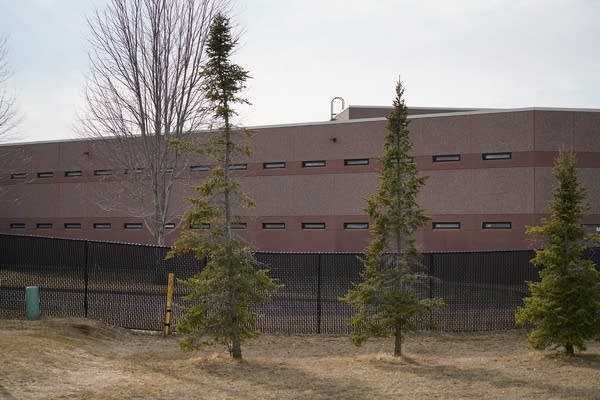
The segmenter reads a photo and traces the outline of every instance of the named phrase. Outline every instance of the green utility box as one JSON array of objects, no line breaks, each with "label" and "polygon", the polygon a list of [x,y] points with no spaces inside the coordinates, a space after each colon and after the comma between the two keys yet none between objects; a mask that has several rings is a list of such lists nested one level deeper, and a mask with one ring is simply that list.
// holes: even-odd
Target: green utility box
[{"label": "green utility box", "polygon": [[39,318],[41,314],[40,297],[40,291],[38,286],[28,286],[25,290],[26,314],[27,317],[32,319]]}]

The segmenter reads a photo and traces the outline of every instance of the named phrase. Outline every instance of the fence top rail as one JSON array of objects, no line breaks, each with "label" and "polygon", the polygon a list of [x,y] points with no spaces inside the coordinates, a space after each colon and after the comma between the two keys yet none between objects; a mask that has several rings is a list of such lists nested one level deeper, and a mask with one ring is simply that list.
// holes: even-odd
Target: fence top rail
[{"label": "fence top rail", "polygon": [[[0,233],[0,237],[13,238],[28,238],[48,240],[56,240],[68,242],[73,242],[122,245],[149,248],[156,248],[168,250],[170,246],[137,243],[117,241],[107,241],[84,239],[65,238],[53,236],[52,237],[27,234],[29,235]],[[485,250],[463,251],[427,251],[420,254],[424,255],[467,254],[478,254],[519,253],[529,253],[537,249],[505,249],[503,250]],[[255,254],[266,255],[312,255],[316,256],[321,255],[346,255],[363,256],[364,252],[337,252],[299,251],[254,251]],[[592,250],[595,251],[600,250],[600,247],[593,247]]]},{"label": "fence top rail", "polygon": [[262,251],[261,250],[252,252],[255,254],[274,255],[351,255],[360,256],[365,254],[361,252],[345,252],[341,251],[337,252],[331,251],[323,251],[319,252],[315,251]]},{"label": "fence top rail", "polygon": [[[324,251],[321,252],[315,251],[255,251],[254,254],[274,254],[279,255],[283,254],[290,255],[350,255],[363,256],[364,252]],[[462,251],[458,250],[450,251],[425,251],[421,252],[421,255],[439,254],[459,254],[488,253],[490,254],[495,253],[526,253],[534,251],[536,249],[505,249],[501,250],[482,250]],[[384,254],[389,255],[396,254],[391,252]]]},{"label": "fence top rail", "polygon": [[143,243],[139,243],[120,241],[100,241],[102,240],[85,239],[65,238],[57,236],[45,236],[29,234],[26,235],[22,234],[14,234],[0,233],[0,237],[17,237],[30,238],[52,240],[58,240],[68,242],[83,242],[105,244],[111,244],[126,245],[140,247],[161,248],[166,249],[170,249],[170,246],[158,245]]}]

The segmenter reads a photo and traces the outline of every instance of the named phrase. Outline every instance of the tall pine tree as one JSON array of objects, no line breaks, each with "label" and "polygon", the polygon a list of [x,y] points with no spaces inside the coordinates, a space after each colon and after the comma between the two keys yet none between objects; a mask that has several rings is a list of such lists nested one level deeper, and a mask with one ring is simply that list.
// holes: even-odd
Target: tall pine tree
[{"label": "tall pine tree", "polygon": [[597,235],[588,234],[580,222],[588,209],[585,190],[578,181],[576,170],[576,157],[574,153],[561,151],[555,161],[554,175],[558,182],[550,202],[551,218],[543,221],[541,225],[527,228],[527,234],[543,236],[547,242],[547,248],[537,251],[531,262],[539,268],[540,282],[529,282],[530,297],[525,298],[523,307],[519,309],[516,315],[517,322],[522,325],[531,324],[533,328],[528,337],[529,342],[535,349],[542,349],[555,345],[564,347],[566,354],[573,355],[575,349],[584,350],[586,340],[600,338],[600,274],[592,261],[583,258],[586,243],[597,240]]},{"label": "tall pine tree", "polygon": [[[242,359],[241,343],[257,335],[256,324],[258,316],[249,309],[251,305],[268,301],[269,295],[278,285],[268,277],[266,270],[257,268],[258,264],[249,248],[232,234],[232,225],[238,221],[233,211],[240,206],[252,206],[254,202],[242,193],[239,183],[230,175],[230,166],[234,157],[249,154],[249,149],[238,136],[243,133],[232,126],[231,119],[235,115],[234,104],[248,102],[238,95],[245,87],[245,81],[248,77],[247,71],[229,60],[237,41],[232,37],[229,19],[218,13],[211,26],[207,46],[208,62],[204,70],[206,96],[209,102],[208,110],[220,126],[211,133],[204,144],[198,148],[188,143],[176,143],[178,147],[208,155],[214,160],[216,165],[210,172],[204,183],[196,188],[199,197],[190,199],[191,209],[185,215],[185,228],[175,243],[171,254],[194,252],[197,259],[207,258],[207,265],[199,274],[182,282],[192,290],[186,299],[193,305],[183,308],[183,315],[177,325],[177,331],[189,334],[182,344],[182,348],[191,350],[209,341],[214,341],[225,344],[234,359]],[[188,228],[199,224],[209,224],[210,228],[200,233]]]},{"label": "tall pine tree", "polygon": [[355,344],[360,345],[369,337],[386,337],[391,335],[395,337],[394,357],[401,355],[401,348],[405,332],[416,329],[413,323],[414,317],[442,304],[440,299],[421,299],[416,289],[422,276],[417,273],[420,262],[420,256],[415,246],[414,234],[417,229],[424,226],[429,219],[417,203],[417,197],[420,189],[425,183],[426,177],[419,176],[414,162],[409,153],[412,147],[408,129],[408,112],[403,98],[404,90],[400,80],[396,87],[396,97],[394,101],[394,110],[388,115],[387,132],[384,143],[384,153],[376,192],[368,199],[366,210],[370,218],[372,240],[365,252],[364,269],[361,275],[362,280],[341,299],[353,306],[354,314],[350,322],[353,331],[352,339]]}]

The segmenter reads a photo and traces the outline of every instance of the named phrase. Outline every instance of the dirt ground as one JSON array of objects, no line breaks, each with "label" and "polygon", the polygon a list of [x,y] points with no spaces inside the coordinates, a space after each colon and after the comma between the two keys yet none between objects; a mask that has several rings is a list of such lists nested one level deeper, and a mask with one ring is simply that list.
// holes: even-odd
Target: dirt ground
[{"label": "dirt ground", "polygon": [[0,399],[330,399],[600,399],[600,343],[591,343],[586,352],[569,359],[552,351],[540,352],[527,349],[524,331],[484,333],[426,333],[410,337],[405,345],[405,356],[397,359],[391,356],[392,340],[373,340],[358,349],[345,337],[268,335],[243,346],[245,360],[240,363],[231,361],[222,347],[207,347],[202,352],[184,353],[179,350],[177,337],[164,338],[156,333],[130,331],[83,319],[43,319],[38,321],[0,320]]}]

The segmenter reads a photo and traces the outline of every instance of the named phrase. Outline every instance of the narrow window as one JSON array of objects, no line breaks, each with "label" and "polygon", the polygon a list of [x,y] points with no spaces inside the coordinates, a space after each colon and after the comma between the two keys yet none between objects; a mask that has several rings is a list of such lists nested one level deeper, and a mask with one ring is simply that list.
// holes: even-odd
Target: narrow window
[{"label": "narrow window", "polygon": [[176,224],[174,223],[166,223],[164,226],[165,229],[169,229],[170,230],[175,229]]},{"label": "narrow window", "polygon": [[11,175],[11,179],[25,179],[27,174],[28,173],[22,172],[18,172],[20,173],[12,173]]},{"label": "narrow window", "polygon": [[96,169],[98,170],[94,170],[94,175],[97,176],[103,176],[112,175],[112,170],[110,169]]},{"label": "narrow window", "polygon": [[240,163],[236,164],[230,164],[229,166],[229,170],[246,170],[247,168],[247,164],[243,163]]},{"label": "narrow window", "polygon": [[509,152],[504,152],[502,153],[483,153],[482,155],[482,159],[485,160],[502,160],[511,159],[513,155]]},{"label": "narrow window", "polygon": [[[396,157],[392,157],[394,158],[390,158],[390,163],[393,164],[398,164],[399,159]],[[413,157],[408,157],[403,159],[403,161],[407,163],[415,161]]]},{"label": "narrow window", "polygon": [[25,229],[26,225],[25,223],[11,223],[10,225],[10,229]]},{"label": "narrow window", "polygon": [[324,160],[315,160],[313,161],[303,161],[302,163],[302,167],[305,168],[324,167],[326,166],[326,161]]},{"label": "narrow window", "polygon": [[459,154],[449,154],[447,155],[433,155],[432,158],[433,162],[445,162],[460,161],[461,159],[461,155]]},{"label": "narrow window", "polygon": [[278,230],[285,229],[285,223],[263,223],[262,225],[263,229],[270,230]]},{"label": "narrow window", "polygon": [[78,177],[82,176],[82,171],[78,170],[73,170],[75,171],[65,171],[64,176],[67,177]]},{"label": "narrow window", "polygon": [[190,170],[194,172],[199,172],[208,171],[212,168],[211,167],[210,165],[192,165],[191,167],[190,165]]},{"label": "narrow window", "polygon": [[94,229],[111,229],[111,223],[94,223],[93,225]]},{"label": "narrow window", "polygon": [[435,229],[460,229],[460,222],[433,222],[432,224],[432,228]]},{"label": "narrow window", "polygon": [[600,225],[594,224],[584,224],[583,226],[586,230],[591,232],[600,233]]},{"label": "narrow window", "polygon": [[369,224],[366,222],[347,222],[349,223],[344,223],[344,229],[353,230],[362,230],[367,229],[369,228]]},{"label": "narrow window", "polygon": [[246,229],[247,225],[246,223],[232,223],[231,225],[231,229]]},{"label": "narrow window", "polygon": [[201,223],[199,224],[192,224],[190,225],[190,229],[210,229],[210,224],[206,223]]},{"label": "narrow window", "polygon": [[482,224],[482,228],[485,229],[511,229],[512,227],[512,223],[510,222],[483,222]]},{"label": "narrow window", "polygon": [[363,159],[345,159],[344,161],[344,165],[349,166],[368,165],[369,165],[369,159],[367,158]]},{"label": "narrow window", "polygon": [[271,169],[286,168],[286,163],[284,162],[266,162],[268,163],[263,163],[263,169]]},{"label": "narrow window", "polygon": [[81,229],[81,223],[64,223],[64,228],[67,229]]},{"label": "narrow window", "polygon": [[302,223],[302,229],[306,229],[309,230],[313,229],[317,230],[321,230],[326,228],[326,224],[324,223],[314,223],[310,222],[312,223]]},{"label": "narrow window", "polygon": [[143,168],[136,168],[132,169],[125,169],[124,174],[133,174],[131,173],[137,174],[141,174],[143,170],[141,169]]},{"label": "narrow window", "polygon": [[54,176],[53,172],[48,171],[46,172],[38,172],[37,175],[38,178],[50,178]]},{"label": "narrow window", "polygon": [[51,229],[53,228],[53,224],[51,223],[37,223],[36,225],[36,229]]},{"label": "narrow window", "polygon": [[124,223],[124,229],[133,230],[140,230],[143,228],[143,224],[141,223]]},{"label": "narrow window", "polygon": [[164,169],[161,169],[161,172],[166,173],[173,173],[174,169],[173,167],[168,167]]}]

